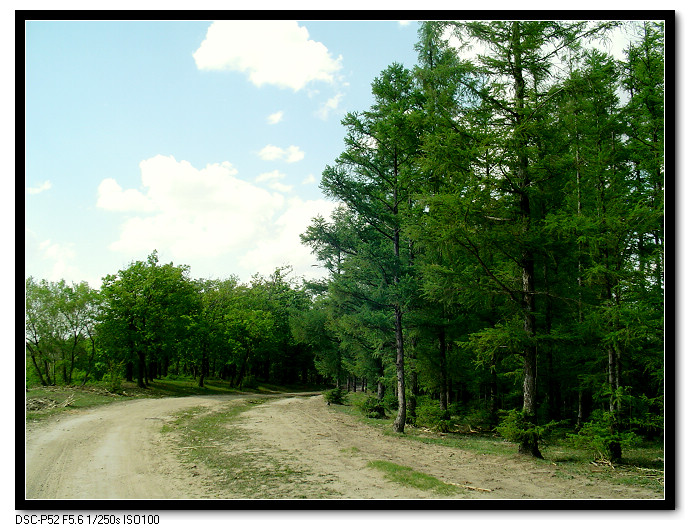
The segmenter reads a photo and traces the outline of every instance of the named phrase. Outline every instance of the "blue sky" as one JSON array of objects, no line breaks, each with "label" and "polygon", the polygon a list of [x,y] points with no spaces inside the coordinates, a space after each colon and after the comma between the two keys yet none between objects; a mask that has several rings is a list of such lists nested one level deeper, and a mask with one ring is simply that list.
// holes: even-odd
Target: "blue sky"
[{"label": "blue sky", "polygon": [[316,214],[328,215],[334,205],[319,192],[320,172],[342,152],[344,131],[340,121],[346,112],[367,109],[371,103],[370,84],[393,61],[412,68],[416,61],[417,24],[392,21],[341,21],[217,22],[205,21],[28,21],[26,28],[26,159],[25,187],[26,275],[52,280],[85,281],[99,288],[101,279],[158,249],[161,261],[190,265],[193,278],[224,278],[234,274],[247,282],[254,273],[269,274],[278,266],[290,264],[297,276],[313,277],[320,274],[310,250],[299,243],[299,236]]}]

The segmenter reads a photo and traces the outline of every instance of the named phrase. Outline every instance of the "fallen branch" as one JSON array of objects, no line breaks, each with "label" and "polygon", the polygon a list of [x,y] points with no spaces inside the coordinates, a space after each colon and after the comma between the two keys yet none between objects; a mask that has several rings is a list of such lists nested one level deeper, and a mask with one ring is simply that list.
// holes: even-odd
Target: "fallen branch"
[{"label": "fallen branch", "polygon": [[61,407],[66,407],[72,404],[75,400],[74,395],[72,394],[64,401],[58,405],[55,405]]},{"label": "fallen branch", "polygon": [[642,471],[650,472],[655,473],[659,473],[663,474],[664,472],[664,470],[653,469],[649,468],[644,468],[636,466],[632,466],[636,469]]},{"label": "fallen branch", "polygon": [[604,459],[598,459],[590,463],[596,466],[609,466],[613,469],[615,470],[615,468],[612,462],[608,460]]},{"label": "fallen branch", "polygon": [[448,483],[448,484],[468,489],[478,491],[488,492],[492,492],[492,490],[483,488],[475,487],[464,484],[452,483]]}]

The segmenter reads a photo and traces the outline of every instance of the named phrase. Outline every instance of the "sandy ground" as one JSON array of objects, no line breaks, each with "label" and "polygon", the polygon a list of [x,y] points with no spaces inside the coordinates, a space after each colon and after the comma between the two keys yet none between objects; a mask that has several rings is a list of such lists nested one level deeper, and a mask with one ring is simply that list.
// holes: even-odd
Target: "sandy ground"
[{"label": "sandy ground", "polygon": [[[402,486],[383,479],[383,473],[366,465],[373,460],[383,460],[411,467],[446,482],[465,486],[455,498],[468,499],[606,499],[654,498],[652,492],[632,486],[613,486],[595,477],[575,476],[571,478],[559,476],[557,465],[545,466],[521,456],[481,455],[443,446],[426,444],[410,439],[386,435],[326,406],[321,396],[275,398],[249,409],[233,427],[245,430],[249,436],[242,437],[224,450],[257,453],[272,461],[283,461],[301,470],[299,482],[289,482],[264,497],[271,498],[416,499],[432,498],[436,494]],[[213,471],[184,463],[172,437],[160,432],[164,422],[172,420],[176,412],[193,407],[221,408],[229,400],[251,396],[215,396],[136,400],[74,413],[27,426],[26,471],[26,499],[214,499],[234,497],[214,486]]]},{"label": "sandy ground", "polygon": [[26,499],[196,499],[208,497],[210,493],[197,475],[186,466],[182,465],[161,432],[162,423],[173,419],[173,414],[183,409],[199,406],[217,408],[229,399],[237,399],[245,396],[215,396],[133,400],[64,415],[34,424],[27,424],[26,441]]}]

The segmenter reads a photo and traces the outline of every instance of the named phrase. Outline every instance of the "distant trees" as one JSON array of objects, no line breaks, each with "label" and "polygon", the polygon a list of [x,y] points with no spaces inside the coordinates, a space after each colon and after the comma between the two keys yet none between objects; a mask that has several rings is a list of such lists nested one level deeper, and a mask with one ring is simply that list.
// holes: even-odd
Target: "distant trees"
[{"label": "distant trees", "polygon": [[26,330],[27,378],[45,386],[57,384],[72,384],[105,379],[116,385],[121,376],[145,388],[151,381],[171,375],[192,375],[202,388],[209,377],[224,379],[239,387],[254,381],[270,381],[278,383],[315,382],[319,377],[314,367],[314,352],[305,337],[293,332],[293,323],[300,322],[311,305],[311,294],[289,278],[290,268],[277,269],[268,279],[256,275],[248,286],[233,277],[223,280],[196,280],[189,278],[189,267],[160,263],[155,251],[144,261],[134,261],[126,268],[105,277],[100,291],[91,288],[85,283],[68,285],[64,282],[37,281],[30,277],[26,281]]},{"label": "distant trees", "polygon": [[128,380],[136,376],[137,386],[145,387],[149,381],[167,374],[171,360],[180,354],[180,346],[184,345],[192,322],[196,320],[201,308],[201,301],[188,277],[188,267],[176,267],[172,264],[159,265],[155,250],[146,260],[133,262],[129,267],[104,278],[101,292],[103,297],[103,312],[101,322],[104,348],[116,355],[125,365]]},{"label": "distant trees", "polygon": [[99,293],[89,287],[87,283],[67,285],[64,280],[57,282],[37,281],[30,276],[25,283],[26,294],[25,343],[29,361],[40,383],[45,386],[57,383],[72,384],[75,374],[79,374],[83,383],[87,380],[93,369],[96,355],[96,335],[95,330],[100,308],[100,300]]}]

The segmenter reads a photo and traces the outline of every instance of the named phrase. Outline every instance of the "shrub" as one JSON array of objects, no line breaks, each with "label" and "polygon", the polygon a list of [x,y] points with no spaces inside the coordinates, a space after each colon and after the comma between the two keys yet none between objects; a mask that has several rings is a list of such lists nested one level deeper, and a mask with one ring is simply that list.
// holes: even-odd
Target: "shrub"
[{"label": "shrub", "polygon": [[416,422],[419,426],[423,425],[435,431],[446,433],[452,431],[455,425],[451,420],[451,416],[448,410],[444,411],[440,409],[439,403],[427,398],[421,398],[417,405],[416,418]]},{"label": "shrub", "polygon": [[513,409],[508,411],[498,411],[504,416],[495,429],[503,438],[511,442],[531,446],[535,446],[547,436],[560,422],[553,421],[543,426],[537,425],[527,419],[522,411]]},{"label": "shrub", "polygon": [[577,434],[567,434],[568,440],[573,446],[590,450],[593,458],[615,462],[619,460],[622,449],[639,443],[642,439],[632,431],[623,431],[614,427],[614,415],[609,412],[597,410],[591,415],[591,421],[584,424]]},{"label": "shrub", "polygon": [[121,372],[124,365],[124,361],[119,362],[109,359],[106,364],[107,368],[102,380],[107,383],[108,390],[112,393],[118,393],[122,391],[122,381]]},{"label": "shrub", "polygon": [[462,417],[462,422],[457,422],[468,426],[471,428],[482,430],[490,430],[492,425],[492,416],[490,411],[483,409],[477,409],[461,415]]},{"label": "shrub", "polygon": [[384,409],[390,412],[397,412],[398,408],[398,399],[396,395],[390,394],[386,394],[381,402],[382,402]]},{"label": "shrub", "polygon": [[369,418],[374,418],[381,419],[386,417],[383,402],[377,399],[375,396],[371,395],[366,397],[366,399],[358,404],[359,409]]},{"label": "shrub", "polygon": [[242,379],[240,385],[240,389],[245,388],[253,389],[257,388],[258,384],[258,382],[254,376],[252,375],[245,375]]},{"label": "shrub", "polygon": [[328,404],[344,404],[344,401],[346,393],[339,387],[335,387],[337,388],[327,390],[323,392],[324,399],[326,400]]}]

